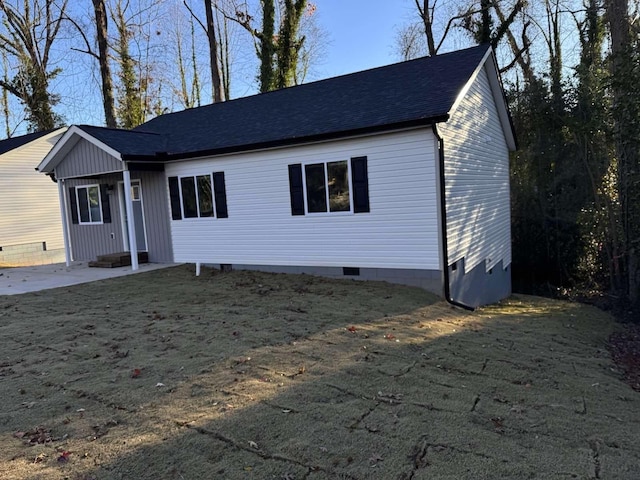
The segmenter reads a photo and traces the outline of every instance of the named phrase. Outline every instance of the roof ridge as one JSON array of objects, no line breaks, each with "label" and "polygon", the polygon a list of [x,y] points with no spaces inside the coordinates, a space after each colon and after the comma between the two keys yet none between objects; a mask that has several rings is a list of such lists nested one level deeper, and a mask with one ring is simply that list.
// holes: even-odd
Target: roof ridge
[{"label": "roof ridge", "polygon": [[122,133],[132,133],[152,135],[161,136],[165,136],[165,134],[154,132],[139,130],[132,129],[118,128],[110,127],[96,126],[85,124],[78,124],[74,126],[84,130],[85,128],[92,129],[97,129]]},{"label": "roof ridge", "polygon": [[198,106],[159,115],[134,128],[135,131],[145,131],[144,127],[158,118],[189,112],[196,112],[211,108],[218,108],[224,105],[232,105],[240,102],[249,101],[258,97],[263,98],[270,96],[282,94],[293,89],[300,90],[327,82],[334,82],[338,80],[382,70],[409,64],[421,62],[428,63],[432,61],[436,61],[449,56],[458,55],[470,50],[486,50],[491,47],[487,44],[478,45],[433,56],[424,56],[413,59],[401,61],[357,71],[329,77],[291,86],[273,90],[266,92],[260,92],[245,96],[231,99],[225,101]]}]

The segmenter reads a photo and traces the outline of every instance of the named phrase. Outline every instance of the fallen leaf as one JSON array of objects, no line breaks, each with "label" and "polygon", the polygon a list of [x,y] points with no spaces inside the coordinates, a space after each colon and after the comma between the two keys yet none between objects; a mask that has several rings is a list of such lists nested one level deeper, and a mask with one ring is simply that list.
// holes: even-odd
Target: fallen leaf
[{"label": "fallen leaf", "polygon": [[69,457],[71,453],[72,452],[67,451],[63,451],[59,457],[58,457],[57,461],[61,463],[65,463],[69,461]]},{"label": "fallen leaf", "polygon": [[140,369],[139,368],[135,368],[132,373],[131,376],[131,378],[138,378],[141,374],[142,373]]},{"label": "fallen leaf", "polygon": [[356,327],[354,326],[349,326],[347,330],[353,333],[357,332],[356,331]]},{"label": "fallen leaf", "polygon": [[159,382],[154,386],[159,387],[165,387],[165,384],[160,382]]},{"label": "fallen leaf", "polygon": [[383,460],[383,457],[376,453],[369,458],[369,462],[374,464],[378,462]]},{"label": "fallen leaf", "polygon": [[258,449],[259,448],[257,443],[253,441],[250,441],[248,442],[250,447],[256,449]]},{"label": "fallen leaf", "polygon": [[388,340],[392,340],[396,338],[395,337],[393,334],[388,334],[384,335],[384,338]]},{"label": "fallen leaf", "polygon": [[283,408],[282,413],[289,413],[293,410],[288,409],[284,409]]}]

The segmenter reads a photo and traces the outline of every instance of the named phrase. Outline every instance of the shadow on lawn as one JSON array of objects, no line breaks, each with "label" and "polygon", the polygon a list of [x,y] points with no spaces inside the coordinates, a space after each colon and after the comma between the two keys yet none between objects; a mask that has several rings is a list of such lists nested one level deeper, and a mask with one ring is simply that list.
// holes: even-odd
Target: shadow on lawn
[{"label": "shadow on lawn", "polygon": [[[530,478],[608,478],[633,478],[640,455],[634,439],[640,431],[633,412],[640,404],[613,375],[597,329],[599,319],[585,315],[586,308],[564,310],[554,301],[547,305],[559,318],[551,322],[542,305],[535,314],[522,302],[469,314],[455,310],[420,291],[381,284],[358,284],[313,278],[245,273],[194,278],[179,269],[171,287],[156,280],[152,286],[141,281],[136,284],[136,296],[157,295],[144,323],[130,327],[138,318],[115,319],[94,312],[105,324],[105,349],[123,353],[129,343],[115,332],[129,324],[128,335],[153,337],[154,342],[133,344],[124,358],[109,358],[110,370],[129,373],[134,361],[145,367],[140,378],[132,379],[123,374],[110,384],[66,386],[65,390],[83,401],[104,406],[102,435],[86,445],[96,453],[83,459],[80,442],[69,462],[45,469],[76,479],[205,479],[297,479]],[[109,309],[114,308],[128,289],[109,291]],[[606,420],[603,413],[611,411],[612,397],[620,422]],[[70,433],[80,438],[80,426],[68,425]],[[604,398],[594,384],[601,385],[611,393]],[[194,281],[202,290],[193,295]],[[524,329],[521,315],[529,315]]]}]

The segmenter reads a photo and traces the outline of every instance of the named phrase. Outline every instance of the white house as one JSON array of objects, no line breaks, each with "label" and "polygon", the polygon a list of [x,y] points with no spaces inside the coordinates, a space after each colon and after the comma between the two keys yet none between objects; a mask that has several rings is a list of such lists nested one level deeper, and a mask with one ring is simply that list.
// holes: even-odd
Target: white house
[{"label": "white house", "polygon": [[67,128],[29,134],[0,141],[0,266],[22,266],[61,262],[65,260],[62,227],[57,186],[51,179],[40,174],[34,168],[47,154]]},{"label": "white house", "polygon": [[438,56],[414,60],[276,91],[160,116],[130,131],[73,125],[37,168],[55,176],[64,193],[69,236],[67,244],[68,259],[89,260],[101,254],[132,250],[147,252],[150,261],[190,262],[254,269],[380,280],[416,285],[444,295],[452,303],[473,307],[499,300],[510,294],[511,245],[510,240],[509,152],[517,147],[492,50],[485,45]]}]

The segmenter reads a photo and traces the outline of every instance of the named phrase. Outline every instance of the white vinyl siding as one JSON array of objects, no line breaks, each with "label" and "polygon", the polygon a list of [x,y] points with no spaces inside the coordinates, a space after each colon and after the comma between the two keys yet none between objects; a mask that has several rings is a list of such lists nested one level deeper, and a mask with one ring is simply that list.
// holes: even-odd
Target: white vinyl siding
[{"label": "white vinyl siding", "polygon": [[[229,218],[215,222],[196,222],[170,221],[176,262],[191,262],[295,266],[345,266],[420,269],[439,269],[438,232],[434,138],[429,128],[359,138],[172,163],[166,165],[166,176],[201,175],[216,171],[225,171]],[[339,161],[361,156],[367,156],[370,206],[370,212],[354,215],[292,215],[291,209],[288,165]]]},{"label": "white vinyl siding", "polygon": [[21,148],[0,155],[0,246],[18,245],[41,242],[46,242],[47,251],[64,248],[57,184],[52,181],[49,177],[38,172],[35,169],[62,134],[47,139],[41,138]]},{"label": "white vinyl siding", "polygon": [[447,230],[449,265],[463,258],[467,272],[485,261],[487,271],[502,261],[505,269],[511,262],[510,205],[509,174],[509,153],[503,130],[497,111],[485,66],[481,70],[462,101],[448,122],[440,125],[440,132],[444,140],[446,184]]}]

